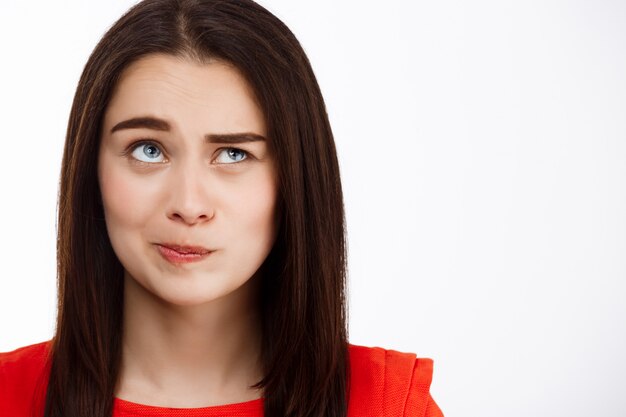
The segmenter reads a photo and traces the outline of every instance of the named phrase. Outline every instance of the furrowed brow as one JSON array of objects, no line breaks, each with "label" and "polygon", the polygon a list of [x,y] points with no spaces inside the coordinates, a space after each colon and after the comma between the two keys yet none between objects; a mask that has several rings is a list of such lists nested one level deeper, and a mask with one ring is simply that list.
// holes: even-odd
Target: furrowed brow
[{"label": "furrowed brow", "polygon": [[170,131],[170,126],[168,122],[164,120],[152,117],[137,117],[135,118],[129,119],[118,123],[111,129],[111,133],[121,130],[128,129],[135,129],[144,128],[161,131]]},{"label": "furrowed brow", "polygon": [[[169,131],[171,128],[169,123],[165,120],[153,117],[135,117],[118,123],[111,129],[111,133],[126,129],[138,129],[143,128],[161,131]],[[245,132],[247,133],[208,134],[205,135],[205,139],[207,143],[226,144],[235,144],[262,141],[266,141],[265,137],[259,134]]]},{"label": "furrowed brow", "polygon": [[205,135],[206,141],[210,143],[227,144],[237,144],[242,143],[262,141],[266,141],[265,137],[261,135],[253,133],[233,133],[231,134],[209,134]]}]

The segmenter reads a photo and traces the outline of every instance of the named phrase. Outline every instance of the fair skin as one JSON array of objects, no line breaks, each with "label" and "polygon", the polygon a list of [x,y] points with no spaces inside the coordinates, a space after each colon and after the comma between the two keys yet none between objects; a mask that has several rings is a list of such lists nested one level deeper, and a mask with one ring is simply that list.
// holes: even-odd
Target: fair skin
[{"label": "fair skin", "polygon": [[[122,360],[116,397],[128,401],[162,407],[202,407],[260,399],[262,392],[248,387],[260,380],[263,374],[259,357],[261,338],[258,308],[259,268],[275,243],[277,224],[277,187],[275,162],[270,152],[263,115],[246,81],[236,68],[217,59],[203,64],[185,58],[156,54],[141,58],[124,70],[105,112],[101,133],[98,167],[98,175],[108,233],[114,250],[125,270],[124,326]],[[212,251],[209,256],[193,262],[179,263],[162,255],[158,246],[165,243],[203,247]],[[140,122],[120,124],[135,118],[144,118]],[[167,122],[147,122],[145,118],[154,118]]]}]

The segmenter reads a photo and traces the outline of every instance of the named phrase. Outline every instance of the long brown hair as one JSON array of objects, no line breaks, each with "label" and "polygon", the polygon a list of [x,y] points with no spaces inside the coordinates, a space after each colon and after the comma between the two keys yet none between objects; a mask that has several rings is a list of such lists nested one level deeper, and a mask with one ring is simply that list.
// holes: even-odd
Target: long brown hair
[{"label": "long brown hair", "polygon": [[70,113],[61,171],[58,218],[58,314],[56,332],[52,345],[49,378],[44,411],[44,417],[111,417],[120,364],[123,311],[123,268],[112,248],[107,234],[97,175],[97,160],[103,114],[119,77],[129,64],[150,53],[163,53],[204,62],[212,58],[223,59],[235,65],[245,76],[255,93],[265,117],[271,150],[278,160],[280,223],[277,240],[263,266],[261,290],[263,330],[262,356],[265,375],[256,387],[263,388],[265,413],[267,417],[346,416],[349,390],[349,370],[347,333],[345,225],[342,192],[334,140],[319,87],[306,55],[294,35],[279,19],[251,0],[147,0],[135,5],[108,30],[92,53],[82,73]]}]

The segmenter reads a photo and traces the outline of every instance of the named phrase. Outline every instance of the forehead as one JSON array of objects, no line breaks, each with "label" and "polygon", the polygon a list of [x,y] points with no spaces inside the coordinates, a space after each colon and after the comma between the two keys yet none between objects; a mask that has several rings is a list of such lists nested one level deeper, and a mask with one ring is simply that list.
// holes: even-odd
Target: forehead
[{"label": "forehead", "polygon": [[190,59],[161,54],[153,54],[141,58],[130,65],[123,71],[115,87],[105,113],[104,125],[109,127],[119,119],[134,116],[155,116],[170,120],[174,126],[190,123],[204,129],[219,130],[223,133],[246,130],[265,135],[265,125],[262,112],[247,81],[238,69],[231,64],[221,60],[213,60],[206,63],[199,63]]}]

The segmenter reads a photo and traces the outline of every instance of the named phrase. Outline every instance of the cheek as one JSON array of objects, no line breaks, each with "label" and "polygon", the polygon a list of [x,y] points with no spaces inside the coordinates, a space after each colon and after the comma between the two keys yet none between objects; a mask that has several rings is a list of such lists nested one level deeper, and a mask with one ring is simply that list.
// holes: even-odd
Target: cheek
[{"label": "cheek", "polygon": [[265,228],[272,226],[274,221],[276,205],[276,196],[277,192],[276,187],[272,179],[268,176],[263,182],[259,184],[245,196],[241,206],[246,209],[248,217],[252,223],[256,224],[260,227]]},{"label": "cheek", "polygon": [[142,226],[150,215],[149,209],[152,207],[151,200],[154,199],[154,193],[140,179],[124,174],[123,170],[115,169],[111,169],[107,170],[105,166],[102,172],[100,183],[102,198],[107,226],[111,235]]},{"label": "cheek", "polygon": [[243,237],[248,239],[252,242],[256,242],[260,243],[264,241],[272,240],[276,228],[275,219],[277,188],[275,181],[271,174],[265,172],[255,178],[257,179],[241,190],[231,202],[231,210],[233,223],[238,225],[237,229]]}]

